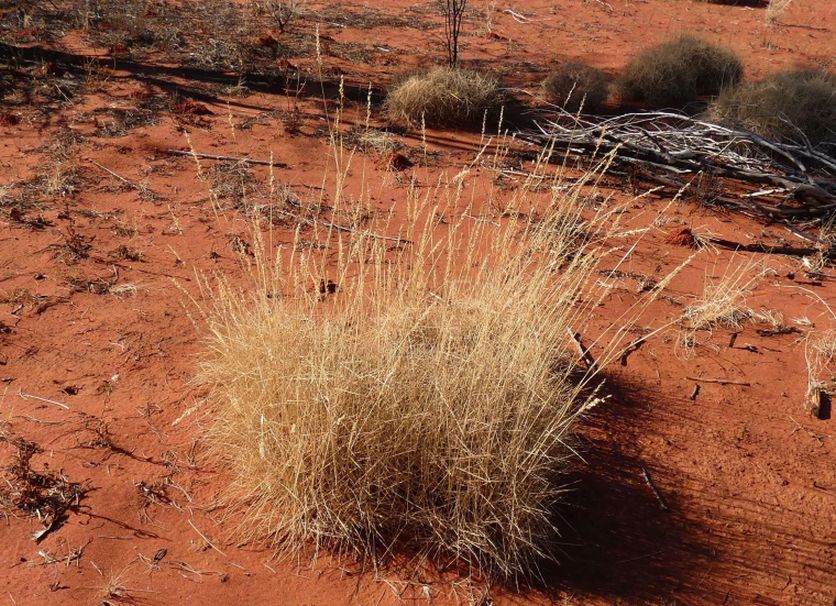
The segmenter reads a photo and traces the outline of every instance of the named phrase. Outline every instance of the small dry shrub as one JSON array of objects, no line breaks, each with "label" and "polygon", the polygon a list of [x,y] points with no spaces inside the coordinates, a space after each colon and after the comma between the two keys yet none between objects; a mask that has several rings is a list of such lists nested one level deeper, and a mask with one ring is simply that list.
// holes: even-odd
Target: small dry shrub
[{"label": "small dry shrub", "polygon": [[725,88],[736,84],[742,77],[742,63],[731,51],[713,45],[699,38],[687,34],[643,51],[631,61],[619,81],[619,90],[624,99],[644,102],[653,106],[682,107],[697,100],[700,95],[715,95]]},{"label": "small dry shrub", "polygon": [[110,253],[110,256],[120,260],[127,260],[137,262],[143,261],[145,255],[143,251],[133,247],[124,244],[119,246]]},{"label": "small dry shrub", "polygon": [[548,75],[543,84],[544,89],[547,99],[551,102],[561,106],[567,111],[574,113],[583,109],[589,112],[596,112],[608,97],[608,86],[606,76],[602,71],[588,65],[576,62],[570,62],[561,65],[558,69]]},{"label": "small dry shrub", "polygon": [[283,33],[289,26],[304,10],[306,2],[303,0],[267,0],[262,7],[265,13],[270,17],[277,28]]},{"label": "small dry shrub", "polygon": [[249,164],[242,161],[223,161],[213,165],[207,170],[211,197],[218,202],[224,202],[235,208],[241,207],[255,186],[255,181]]},{"label": "small dry shrub", "polygon": [[92,250],[94,237],[85,235],[78,232],[70,225],[62,236],[62,241],[49,246],[54,250],[54,259],[70,264],[76,263],[89,257]]},{"label": "small dry shrub", "polygon": [[817,70],[796,70],[777,73],[757,82],[747,82],[723,91],[711,105],[708,114],[711,119],[735,126],[742,126],[763,136],[804,143],[805,137],[814,145],[825,144],[836,145],[836,75]]},{"label": "small dry shrub", "polygon": [[436,67],[430,71],[410,76],[398,83],[389,93],[385,102],[385,109],[391,119],[410,124],[420,124],[423,115],[426,124],[438,126],[471,123],[481,120],[485,112],[497,112],[505,99],[497,79],[478,72],[458,68]]},{"label": "small dry shrub", "polygon": [[758,268],[751,262],[730,265],[722,275],[716,279],[706,274],[703,293],[693,304],[686,308],[683,314],[680,336],[680,343],[688,348],[697,345],[696,332],[701,331],[710,331],[717,327],[732,329],[739,327],[741,322],[756,316],[746,304],[746,300],[763,274],[762,270]]},{"label": "small dry shrub", "polygon": [[687,326],[694,330],[707,330],[717,326],[729,328],[735,328],[740,326],[740,322],[751,316],[751,311],[745,305],[745,300],[750,291],[751,283],[745,280],[738,273],[731,276],[725,276],[716,282],[707,278],[704,295],[691,306],[687,308],[684,315],[687,321]]},{"label": "small dry shrub", "polygon": [[836,393],[836,330],[831,329],[821,331],[811,332],[805,341],[805,357],[808,375],[808,387],[805,402],[811,413],[822,419],[829,418],[831,402]]},{"label": "small dry shrub", "polygon": [[215,451],[231,472],[230,498],[247,504],[244,530],[274,539],[281,550],[333,547],[376,559],[400,546],[434,559],[478,566],[486,574],[506,577],[535,574],[541,558],[554,558],[559,529],[552,514],[566,489],[561,480],[572,456],[572,422],[595,402],[588,374],[578,370],[575,346],[566,331],[581,328],[595,297],[588,288],[603,244],[596,238],[613,223],[581,218],[581,206],[559,195],[535,222],[473,222],[464,215],[435,232],[431,218],[447,207],[444,198],[461,191],[454,183],[449,191],[431,193],[405,228],[413,244],[395,253],[389,243],[358,234],[330,239],[324,250],[314,252],[294,246],[269,264],[256,244],[256,288],[246,292],[223,282],[207,287],[208,308],[203,308],[209,331],[200,380],[209,387]]},{"label": "small dry shrub", "polygon": [[358,148],[367,153],[372,153],[380,155],[389,155],[399,150],[404,146],[389,132],[373,128],[369,128],[362,126],[357,126],[347,133],[345,139],[345,143],[353,148]]},{"label": "small dry shrub", "polygon": [[13,289],[0,291],[0,304],[10,304],[17,305],[30,302],[34,298],[32,293],[28,289],[20,288],[15,288]]},{"label": "small dry shrub", "polygon": [[793,0],[768,0],[765,15],[765,19],[768,24],[776,24],[786,11],[787,11]]},{"label": "small dry shrub", "polygon": [[108,295],[116,280],[112,277],[108,278],[93,276],[77,271],[68,271],[63,277],[64,283],[70,288],[72,292],[81,293],[89,293],[99,295]]},{"label": "small dry shrub", "polygon": [[53,472],[46,467],[41,471],[35,470],[32,460],[41,450],[38,445],[30,441],[0,433],[0,442],[6,443],[15,448],[15,461],[3,470],[0,483],[0,508],[33,517],[37,516],[44,525],[43,529],[33,533],[33,537],[39,539],[63,524],[69,512],[76,512],[88,489],[81,484],[72,482],[61,472]]}]

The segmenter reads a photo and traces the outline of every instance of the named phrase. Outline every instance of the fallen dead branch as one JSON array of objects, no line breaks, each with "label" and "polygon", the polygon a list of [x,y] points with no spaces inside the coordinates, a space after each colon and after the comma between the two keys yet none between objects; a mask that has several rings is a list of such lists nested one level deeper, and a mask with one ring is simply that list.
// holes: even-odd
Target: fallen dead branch
[{"label": "fallen dead branch", "polygon": [[505,13],[510,15],[513,19],[519,23],[525,24],[531,21],[531,19],[525,16],[520,13],[509,8],[502,11]]},{"label": "fallen dead branch", "polygon": [[18,396],[24,399],[29,399],[34,400],[45,403],[53,404],[70,411],[70,407],[66,404],[59,401],[54,400],[30,394],[25,393],[22,391],[18,391]]},{"label": "fallen dead branch", "polygon": [[751,386],[750,382],[719,378],[708,378],[692,377],[690,376],[685,379],[696,382],[717,384],[726,385]]},{"label": "fallen dead branch", "polygon": [[659,491],[652,480],[646,468],[642,465],[641,469],[644,480],[647,485],[650,489],[654,495],[660,507],[664,511],[668,511],[669,507]]},{"label": "fallen dead branch", "polygon": [[260,160],[239,156],[218,155],[181,150],[169,149],[165,149],[165,153],[173,155],[183,156],[195,158],[222,161],[231,161],[266,166],[271,166],[277,168],[287,168],[286,164],[269,160]]},{"label": "fallen dead branch", "polygon": [[100,169],[127,185],[136,190],[142,194],[150,195],[156,198],[161,197],[146,186],[135,182],[104,166],[97,162],[90,160],[89,162]]},{"label": "fallen dead branch", "polygon": [[730,128],[681,114],[669,112],[638,112],[609,117],[575,115],[556,107],[534,122],[536,128],[518,132],[518,138],[536,145],[554,145],[555,150],[563,149],[573,154],[612,157],[608,173],[623,177],[636,177],[677,190],[688,191],[700,177],[716,178],[726,185],[743,190],[743,194],[730,194],[725,187],[711,197],[710,203],[728,206],[750,215],[782,221],[821,220],[836,211],[836,159],[809,145],[783,143],[768,140],[752,132]]},{"label": "fallen dead branch", "polygon": [[836,256],[836,249],[831,248],[827,249],[809,247],[775,246],[757,242],[749,244],[745,244],[726,239],[716,238],[708,238],[707,242],[719,247],[739,252],[749,252],[790,256],[805,257],[817,254],[822,253],[831,258]]},{"label": "fallen dead branch", "polygon": [[[319,226],[338,231],[355,234],[362,237],[386,241],[391,241],[400,244],[412,244],[410,240],[397,236],[388,236],[367,231],[359,230],[353,227],[334,223],[329,221],[318,218],[309,218],[300,214],[277,208],[273,208],[271,212],[290,218],[294,219],[312,227]],[[298,211],[302,211],[301,205],[291,199],[287,199],[287,204]]]}]

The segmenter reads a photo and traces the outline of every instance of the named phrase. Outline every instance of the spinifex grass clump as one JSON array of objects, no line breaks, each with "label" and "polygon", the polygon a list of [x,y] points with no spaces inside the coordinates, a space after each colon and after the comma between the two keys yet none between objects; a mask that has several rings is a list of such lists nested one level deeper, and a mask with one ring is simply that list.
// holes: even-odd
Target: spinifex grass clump
[{"label": "spinifex grass clump", "polygon": [[608,92],[608,87],[606,76],[602,71],[588,65],[576,62],[568,62],[560,66],[546,77],[543,83],[544,92],[549,101],[559,105],[567,111],[574,113],[582,109],[589,113],[598,111],[606,99]]},{"label": "spinifex grass clump", "polygon": [[[561,481],[571,457],[571,423],[593,402],[589,374],[579,377],[576,352],[566,329],[581,326],[595,297],[581,297],[598,257],[593,249],[604,222],[582,222],[577,201],[560,196],[539,219],[480,222],[438,207],[430,200],[456,195],[454,185],[413,208],[404,233],[411,243],[395,253],[390,242],[363,235],[323,234],[327,249],[322,257],[290,252],[274,264],[259,260],[258,286],[247,293],[223,283],[210,289],[208,353],[202,364],[202,380],[211,386],[214,442],[232,472],[234,500],[249,505],[245,517],[250,530],[273,537],[280,549],[329,547],[377,558],[399,547],[445,562],[456,561],[479,568],[483,573],[505,577],[533,573],[539,560],[551,557],[559,530],[554,524],[553,511],[565,489]],[[450,223],[439,224],[437,211],[444,211]]]},{"label": "spinifex grass clump", "polygon": [[716,95],[726,87],[733,86],[741,80],[743,70],[741,62],[732,51],[711,44],[699,38],[688,35],[682,35],[643,51],[630,62],[620,79],[619,88],[623,98],[634,101],[642,101],[652,106],[681,108],[697,100],[699,95]]},{"label": "spinifex grass clump", "polygon": [[794,70],[774,74],[760,81],[746,82],[722,92],[709,108],[708,115],[712,119],[735,126],[741,126],[764,136],[804,144],[806,139],[814,145],[826,144],[836,147],[836,74],[813,70]]},{"label": "spinifex grass clump", "polygon": [[436,67],[426,72],[412,75],[399,82],[389,93],[385,103],[386,111],[391,119],[412,124],[421,124],[422,118],[427,125],[440,126],[455,124],[459,125],[481,121],[486,113],[498,112],[503,102],[504,97],[498,81],[491,76],[462,68]]}]

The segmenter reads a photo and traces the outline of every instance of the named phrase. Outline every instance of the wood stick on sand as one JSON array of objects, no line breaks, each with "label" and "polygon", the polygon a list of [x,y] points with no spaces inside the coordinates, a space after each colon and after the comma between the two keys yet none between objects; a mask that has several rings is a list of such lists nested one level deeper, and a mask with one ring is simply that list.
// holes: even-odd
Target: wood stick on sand
[{"label": "wood stick on sand", "polygon": [[686,379],[697,382],[719,384],[724,385],[728,385],[751,386],[750,382],[719,378],[704,378],[687,376]]},{"label": "wood stick on sand", "polygon": [[659,491],[653,482],[647,470],[644,466],[641,466],[641,470],[644,478],[645,483],[646,483],[653,493],[660,506],[663,511],[669,511],[669,507]]},{"label": "wood stick on sand", "polygon": [[38,396],[31,394],[24,393],[23,391],[19,391],[18,396],[24,399],[30,399],[42,402],[56,405],[66,410],[70,410],[70,407],[68,405],[58,401]]},{"label": "wood stick on sand", "polygon": [[170,149],[166,149],[165,153],[182,156],[194,157],[204,159],[223,161],[231,161],[247,163],[256,165],[271,166],[279,168],[288,166],[286,164],[279,162],[253,159],[245,157],[236,156],[220,155],[181,150]]},{"label": "wood stick on sand", "polygon": [[567,327],[567,331],[570,338],[575,344],[582,358],[590,370],[597,370],[598,366],[595,360],[589,351],[582,342],[580,333],[575,332],[571,327]]}]

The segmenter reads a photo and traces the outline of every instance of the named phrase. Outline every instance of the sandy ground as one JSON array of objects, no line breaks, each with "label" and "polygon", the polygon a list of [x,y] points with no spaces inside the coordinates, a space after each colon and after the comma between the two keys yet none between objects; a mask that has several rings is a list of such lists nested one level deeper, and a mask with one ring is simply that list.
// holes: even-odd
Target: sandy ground
[{"label": "sandy ground", "polygon": [[[149,62],[96,63],[82,94],[44,106],[0,103],[0,183],[7,196],[29,196],[24,215],[0,214],[0,433],[0,462],[13,465],[23,438],[38,445],[31,469],[58,477],[79,499],[38,543],[31,534],[45,527],[36,517],[9,510],[0,521],[0,600],[13,604],[340,604],[463,603],[481,593],[460,579],[386,569],[373,573],[323,555],[317,560],[277,561],[269,546],[235,541],[236,514],[215,503],[226,472],[205,465],[207,413],[200,405],[205,394],[193,381],[202,325],[189,317],[189,296],[200,297],[197,275],[243,277],[253,234],[238,190],[259,196],[271,169],[254,166],[251,179],[218,170],[219,163],[174,156],[167,149],[275,160],[274,178],[306,200],[331,200],[334,185],[321,91],[297,95],[257,81],[236,92],[236,77],[162,68]],[[746,321],[737,329],[699,333],[700,346],[689,354],[678,345],[675,331],[651,340],[606,373],[613,397],[579,427],[583,447],[566,510],[566,535],[559,566],[541,587],[523,590],[497,586],[481,597],[484,604],[834,604],[836,492],[833,420],[816,420],[802,407],[808,382],[803,343],[812,332],[836,328],[834,279],[807,276],[798,258],[702,251],[678,277],[639,327],[651,329],[674,318],[701,292],[705,281],[743,263],[761,273],[746,304],[779,319],[787,334],[770,334],[771,324]],[[763,8],[675,0],[535,1],[491,4],[490,16],[471,19],[464,47],[465,62],[499,71],[510,85],[533,90],[548,67],[571,57],[614,72],[637,50],[679,31],[697,32],[737,50],[751,78],[796,65],[832,66],[836,3],[796,1],[777,25],[766,27]],[[370,80],[377,91],[399,72],[442,56],[439,33],[420,24],[433,19],[428,4],[398,2],[343,2],[322,21],[323,60],[328,72],[345,75],[349,98],[363,99]],[[627,207],[626,223],[651,228],[623,274],[600,276],[612,290],[586,330],[592,336],[634,300],[639,283],[663,276],[695,252],[671,238],[684,228],[744,242],[793,238],[780,228],[684,200],[657,214],[668,200],[652,195]],[[344,190],[355,197],[365,188],[375,209],[403,205],[410,178],[426,187],[442,170],[466,166],[479,149],[479,134],[429,131],[429,166],[403,170],[375,154],[356,153]],[[417,27],[355,27],[339,12],[395,14],[412,7]],[[120,112],[165,95],[163,85],[180,87],[182,99],[136,123],[126,124]],[[74,33],[49,47],[82,58],[107,54]],[[417,161],[423,154],[420,133],[398,137],[404,155]],[[328,54],[338,45],[365,44],[362,62]],[[496,175],[480,167],[465,185],[477,192]],[[360,102],[347,106],[342,123],[362,122],[366,107]],[[624,184],[608,183],[614,201],[628,200]],[[277,241],[292,242],[292,224],[275,228]],[[310,68],[316,59],[307,55],[293,62]]]}]

